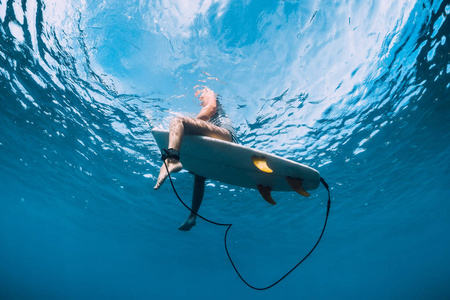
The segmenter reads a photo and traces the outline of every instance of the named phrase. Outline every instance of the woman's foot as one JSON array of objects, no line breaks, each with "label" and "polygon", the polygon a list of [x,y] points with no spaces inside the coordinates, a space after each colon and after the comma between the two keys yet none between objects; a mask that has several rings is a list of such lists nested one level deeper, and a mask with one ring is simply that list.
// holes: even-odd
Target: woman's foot
[{"label": "woman's foot", "polygon": [[179,230],[185,231],[189,231],[192,227],[196,225],[196,218],[195,216],[193,217],[189,217],[179,228]]},{"label": "woman's foot", "polygon": [[[170,174],[172,173],[176,173],[182,170],[183,167],[180,161],[171,159],[166,159],[167,169],[168,169]],[[159,188],[164,182],[167,178],[169,174],[167,173],[166,166],[163,164],[161,167],[159,175],[157,181],[156,185],[154,187],[155,190],[159,189]]]}]

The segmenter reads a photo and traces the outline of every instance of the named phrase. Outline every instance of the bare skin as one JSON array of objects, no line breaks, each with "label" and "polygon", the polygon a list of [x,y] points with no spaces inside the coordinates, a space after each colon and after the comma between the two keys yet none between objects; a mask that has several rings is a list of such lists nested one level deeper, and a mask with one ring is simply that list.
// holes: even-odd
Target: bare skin
[{"label": "bare skin", "polygon": [[192,199],[192,204],[191,208],[192,212],[189,215],[187,219],[179,228],[179,230],[185,231],[189,231],[192,227],[196,225],[196,214],[198,211],[202,202],[203,197],[205,189],[205,182],[206,178],[199,176],[195,175],[194,182],[193,194]]},{"label": "bare skin", "polygon": [[[223,128],[219,127],[207,122],[216,112],[217,106],[217,99],[215,93],[211,90],[205,87],[204,89],[196,91],[195,96],[199,98],[203,107],[199,113],[195,118],[183,117],[176,117],[171,120],[169,131],[169,143],[168,148],[172,148],[179,151],[181,146],[184,134],[191,135],[198,135],[207,136],[227,141],[233,141],[229,131]],[[166,161],[169,173],[175,173],[180,171],[183,168],[182,163],[175,159],[169,158]],[[167,171],[163,163],[154,189],[158,189],[168,177]]]},{"label": "bare skin", "polygon": [[[168,148],[173,148],[179,152],[184,135],[198,135],[207,136],[228,141],[232,141],[232,137],[229,131],[223,128],[219,127],[207,122],[216,112],[217,106],[217,98],[213,91],[206,88],[196,91],[195,96],[199,98],[203,107],[196,118],[182,117],[176,117],[171,120],[169,131],[169,143]],[[200,207],[203,198],[205,187],[205,182],[206,178],[196,175],[195,174],[192,201],[192,210],[186,221],[178,229],[184,231],[189,231],[192,227],[196,225],[196,214]],[[179,172],[183,167],[180,161],[171,158],[165,160],[169,173]],[[156,191],[164,182],[168,176],[164,163],[161,167],[157,182],[154,188]]]}]

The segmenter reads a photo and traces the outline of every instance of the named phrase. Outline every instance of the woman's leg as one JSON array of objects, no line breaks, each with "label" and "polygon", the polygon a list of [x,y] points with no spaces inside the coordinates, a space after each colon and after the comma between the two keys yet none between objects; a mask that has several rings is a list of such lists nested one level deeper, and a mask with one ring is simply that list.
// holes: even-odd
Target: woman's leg
[{"label": "woman's leg", "polygon": [[[225,129],[199,119],[184,117],[174,117],[170,123],[169,136],[169,147],[179,151],[181,146],[182,140],[184,135],[196,135],[207,136],[227,141],[233,141],[229,131]],[[169,157],[166,161],[169,173],[179,172],[182,168],[182,164],[177,160]],[[154,189],[158,189],[168,177],[167,171],[164,165],[162,165],[158,179]]]},{"label": "woman's leg", "polygon": [[205,186],[205,182],[206,178],[196,175],[195,174],[194,182],[192,202],[191,209],[192,210],[186,221],[179,227],[179,230],[185,231],[189,231],[196,223],[196,214],[198,211],[202,202],[202,201],[204,194]]},{"label": "woman's leg", "polygon": [[176,117],[172,119],[170,124],[169,135],[169,148],[175,149],[179,151],[184,134],[191,135],[196,135],[207,136],[227,141],[233,140],[229,131],[223,128],[214,125],[203,120],[186,117]]}]

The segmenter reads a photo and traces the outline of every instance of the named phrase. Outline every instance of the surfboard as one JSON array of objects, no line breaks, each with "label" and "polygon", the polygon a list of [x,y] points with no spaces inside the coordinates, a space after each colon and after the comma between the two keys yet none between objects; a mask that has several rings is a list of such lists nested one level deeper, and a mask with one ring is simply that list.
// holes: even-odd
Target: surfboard
[{"label": "surfboard", "polygon": [[[270,203],[275,204],[270,195],[270,191],[290,191],[294,190],[305,196],[310,196],[306,191],[316,189],[320,183],[320,175],[318,171],[310,167],[288,159],[272,154],[238,144],[204,136],[184,135],[180,151],[180,161],[185,169],[194,174],[227,184],[259,190],[264,199]],[[153,128],[152,133],[159,149],[168,148],[169,131]]]}]

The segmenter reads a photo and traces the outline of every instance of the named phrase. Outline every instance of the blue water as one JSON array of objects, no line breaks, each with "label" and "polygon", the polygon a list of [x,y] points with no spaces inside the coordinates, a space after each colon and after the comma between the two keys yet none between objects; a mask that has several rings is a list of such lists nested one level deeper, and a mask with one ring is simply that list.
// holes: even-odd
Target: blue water
[{"label": "blue water", "polygon": [[[0,0],[0,299],[450,299],[450,158],[450,59],[450,4],[445,1],[238,1],[216,0],[114,1]],[[156,192],[152,189],[160,164],[158,150],[149,130],[156,126],[166,127],[175,114],[194,116],[200,107],[193,94],[195,85],[206,85],[222,95],[222,103],[236,126],[242,144],[286,157],[318,169],[331,187],[332,205],[327,231],[315,252],[295,271],[276,287],[264,292],[251,290],[240,281],[227,259],[223,246],[224,229],[201,221],[188,233],[177,230],[189,213],[175,197],[168,183]],[[278,279],[309,251],[319,235],[326,211],[326,191],[322,186],[305,199],[294,193],[273,193],[278,205],[270,206],[255,191],[209,181],[200,214],[219,222],[234,223],[229,235],[229,250],[243,276],[253,285],[262,287]],[[192,176],[184,171],[174,176],[179,194],[189,203],[192,190]]]}]

